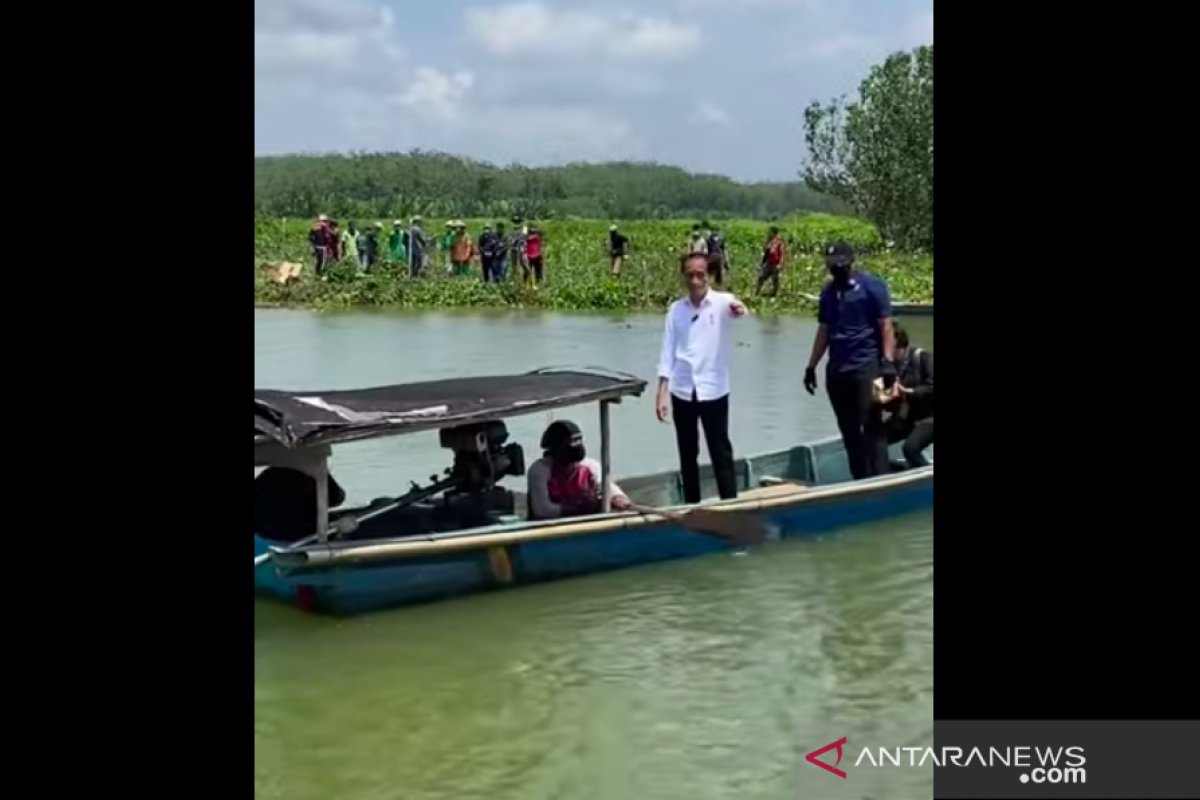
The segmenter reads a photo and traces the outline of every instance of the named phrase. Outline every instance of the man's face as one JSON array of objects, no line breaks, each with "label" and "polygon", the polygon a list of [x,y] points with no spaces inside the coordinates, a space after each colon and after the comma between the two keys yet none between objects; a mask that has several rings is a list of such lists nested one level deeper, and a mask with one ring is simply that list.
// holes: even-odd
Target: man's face
[{"label": "man's face", "polygon": [[832,258],[827,260],[826,267],[829,273],[834,279],[843,280],[848,277],[852,269],[852,264],[848,259],[842,258]]},{"label": "man's face", "polygon": [[707,286],[708,273],[706,265],[698,259],[691,259],[686,263],[683,273],[683,277],[685,284],[688,288],[690,294],[696,295],[702,292]]}]

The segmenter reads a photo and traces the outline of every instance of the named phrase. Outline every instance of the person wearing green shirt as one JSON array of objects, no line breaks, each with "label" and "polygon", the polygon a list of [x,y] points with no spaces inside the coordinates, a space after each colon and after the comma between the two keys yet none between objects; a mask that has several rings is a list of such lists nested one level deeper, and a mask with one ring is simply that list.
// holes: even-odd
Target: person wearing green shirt
[{"label": "person wearing green shirt", "polygon": [[341,254],[342,258],[349,260],[352,264],[359,265],[357,242],[358,232],[354,221],[349,221],[346,230],[341,233]]},{"label": "person wearing green shirt", "polygon": [[404,224],[399,220],[394,221],[392,230],[388,236],[388,250],[389,262],[395,264],[407,263],[407,253],[404,241]]}]

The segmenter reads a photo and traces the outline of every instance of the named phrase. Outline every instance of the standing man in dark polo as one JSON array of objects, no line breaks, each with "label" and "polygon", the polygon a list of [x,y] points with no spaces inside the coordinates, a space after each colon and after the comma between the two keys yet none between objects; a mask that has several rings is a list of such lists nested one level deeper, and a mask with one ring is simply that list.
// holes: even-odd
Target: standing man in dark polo
[{"label": "standing man in dark polo", "polygon": [[826,373],[826,387],[842,438],[853,477],[859,479],[889,473],[887,447],[881,407],[874,399],[874,381],[881,377],[885,390],[890,392],[897,378],[894,360],[895,342],[890,297],[885,284],[875,276],[854,270],[854,252],[847,243],[838,242],[826,250],[826,267],[832,278],[820,292],[818,307],[818,329],[804,378],[805,388],[811,396],[817,388],[816,368],[828,349],[829,357]]},{"label": "standing man in dark polo", "polygon": [[728,432],[730,383],[729,364],[732,351],[732,320],[747,314],[747,308],[731,294],[709,288],[708,258],[705,252],[685,254],[681,259],[682,275],[689,295],[673,303],[668,310],[658,371],[659,378],[656,405],[657,418],[665,423],[671,415],[674,420],[685,503],[698,503],[702,500],[699,466],[699,426],[703,427],[720,497],[728,500],[738,496],[733,451]]}]

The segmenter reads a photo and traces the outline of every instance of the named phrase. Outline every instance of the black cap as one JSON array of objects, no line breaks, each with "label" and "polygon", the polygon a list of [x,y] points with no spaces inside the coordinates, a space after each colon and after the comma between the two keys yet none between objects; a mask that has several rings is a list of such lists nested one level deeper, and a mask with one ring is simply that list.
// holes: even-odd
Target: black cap
[{"label": "black cap", "polygon": [[581,430],[574,422],[567,420],[559,420],[552,423],[544,433],[540,445],[542,449],[548,450],[560,445],[568,443],[573,437],[581,435]]},{"label": "black cap", "polygon": [[854,261],[854,252],[852,247],[844,241],[840,241],[827,248],[826,253],[826,262],[827,266],[834,266],[843,267],[852,265]]}]

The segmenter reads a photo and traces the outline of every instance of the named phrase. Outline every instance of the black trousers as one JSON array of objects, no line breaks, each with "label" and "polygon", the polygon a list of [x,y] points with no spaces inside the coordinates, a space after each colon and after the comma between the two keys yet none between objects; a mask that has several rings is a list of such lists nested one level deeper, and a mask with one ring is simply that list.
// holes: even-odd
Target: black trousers
[{"label": "black trousers", "polygon": [[760,269],[756,290],[756,293],[761,294],[765,283],[770,282],[773,296],[777,296],[779,291],[780,275],[780,267],[777,265],[772,265],[767,263],[763,263]]},{"label": "black trousers", "polygon": [[702,500],[699,464],[699,427],[702,426],[714,471],[720,498],[731,499],[737,497],[737,488],[733,450],[728,432],[729,416],[729,394],[711,401],[699,401],[694,391],[691,400],[683,400],[673,395],[671,399],[685,503],[698,503]]},{"label": "black trousers", "polygon": [[855,480],[889,473],[887,442],[882,419],[882,409],[873,401],[873,382],[877,375],[877,370],[869,368],[858,371],[826,374],[827,391],[847,455],[850,472]]},{"label": "black trousers", "polygon": [[543,279],[544,273],[543,258],[539,256],[537,257],[530,257],[528,260],[528,267],[526,271],[526,278],[531,272],[535,283],[541,283]]},{"label": "black trousers", "polygon": [[933,417],[915,420],[893,416],[886,425],[887,440],[889,444],[903,441],[902,454],[912,468],[927,466],[929,462],[922,453],[934,442],[934,425]]}]

